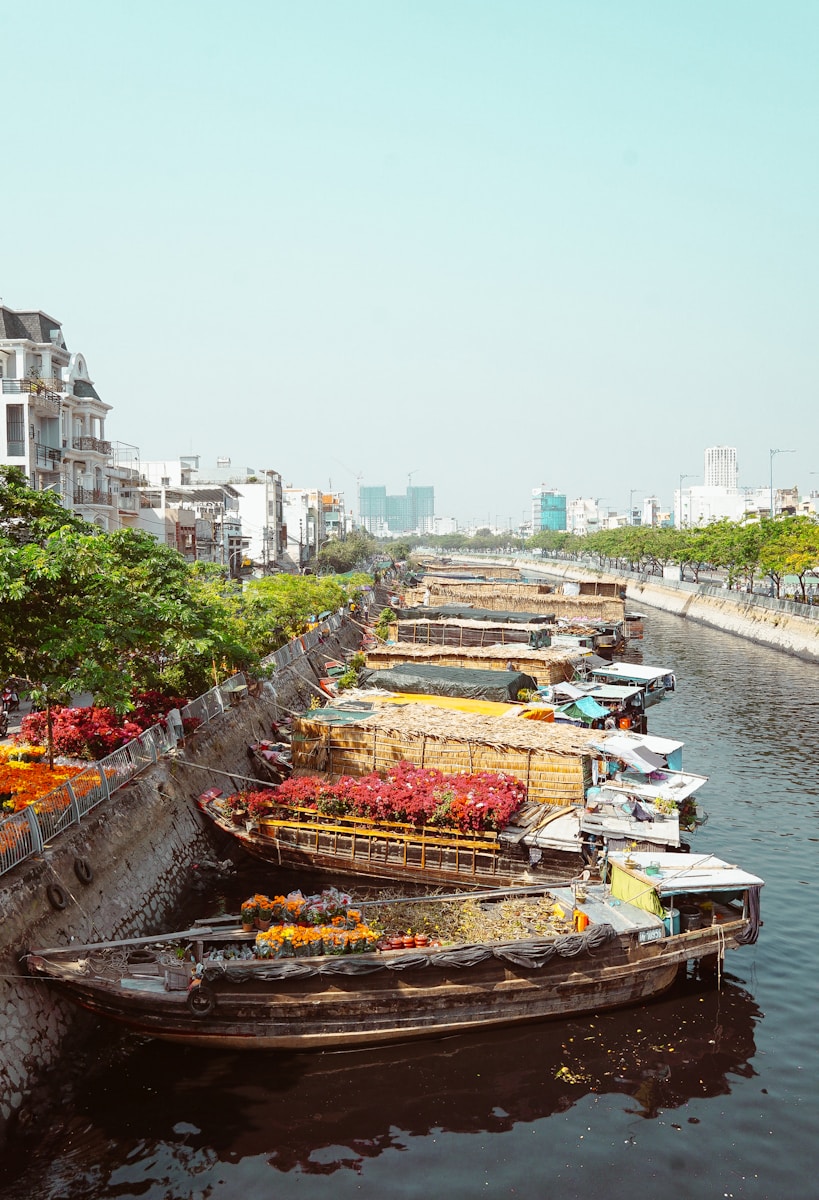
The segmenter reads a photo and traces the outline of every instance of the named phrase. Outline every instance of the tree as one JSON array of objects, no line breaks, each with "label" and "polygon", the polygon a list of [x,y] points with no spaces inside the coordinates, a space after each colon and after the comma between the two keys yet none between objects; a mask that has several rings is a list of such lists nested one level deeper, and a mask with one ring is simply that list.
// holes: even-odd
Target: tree
[{"label": "tree", "polygon": [[245,589],[244,612],[252,644],[259,657],[263,657],[306,631],[323,612],[336,610],[358,594],[362,585],[370,582],[369,576],[361,575],[348,580],[332,576],[296,576],[281,574],[250,582]]},{"label": "tree", "polygon": [[783,579],[788,575],[795,575],[799,581],[803,601],[807,601],[806,588],[806,577],[819,567],[819,526],[810,517],[803,515],[792,515],[769,522],[769,535],[762,546],[760,554],[760,566],[774,581],[778,597]]},{"label": "tree", "polygon": [[376,540],[365,529],[359,529],[343,540],[333,540],[325,544],[318,553],[317,562],[319,570],[327,570],[335,574],[342,574],[357,568],[362,568],[370,562],[377,550]]},{"label": "tree", "polygon": [[64,508],[55,490],[37,491],[29,487],[23,469],[16,467],[0,466],[0,540],[19,545],[31,542],[41,542],[45,537],[62,529],[90,532],[94,528],[72,511]]},{"label": "tree", "polygon": [[110,534],[62,529],[37,542],[0,543],[0,671],[25,677],[56,695],[89,690],[97,700],[121,711],[130,705],[132,692],[154,689],[191,694],[206,690],[215,669],[226,673],[253,663],[253,654],[242,640],[241,622],[213,582],[199,581],[181,556],[144,533],[122,530]]}]

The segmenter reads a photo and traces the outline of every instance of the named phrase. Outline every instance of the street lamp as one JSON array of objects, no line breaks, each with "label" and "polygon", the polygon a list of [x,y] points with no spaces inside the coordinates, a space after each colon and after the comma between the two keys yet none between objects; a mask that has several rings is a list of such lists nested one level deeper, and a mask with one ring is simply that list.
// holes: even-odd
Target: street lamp
[{"label": "street lamp", "polygon": [[[697,477],[697,474],[686,474],[680,473],[679,478],[679,528],[683,528],[683,504],[682,500],[683,482],[684,480]],[[689,525],[690,523],[690,513],[689,515]]]},{"label": "street lamp", "polygon": [[769,449],[770,463],[770,516],[772,520],[775,516],[775,507],[773,485],[773,464],[774,456],[783,453],[795,453],[794,449]]}]

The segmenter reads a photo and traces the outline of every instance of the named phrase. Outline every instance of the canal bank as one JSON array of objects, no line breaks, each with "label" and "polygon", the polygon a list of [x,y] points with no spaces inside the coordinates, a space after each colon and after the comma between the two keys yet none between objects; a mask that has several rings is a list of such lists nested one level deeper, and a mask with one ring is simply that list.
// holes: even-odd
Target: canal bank
[{"label": "canal bank", "polygon": [[270,736],[271,722],[288,710],[303,710],[316,693],[326,660],[358,647],[361,629],[346,619],[338,630],[306,646],[300,639],[287,648],[289,661],[275,670],[272,684],[263,685],[198,730],[73,825],[45,845],[44,850],[0,876],[0,1013],[3,1019],[2,1070],[0,1074],[0,1144],[13,1120],[27,1113],[27,1100],[39,1083],[96,1024],[41,981],[28,978],[18,960],[22,951],[32,948],[139,936],[164,929],[195,881],[202,877],[202,864],[225,852],[192,800],[210,786],[233,792],[251,774],[247,744]]},{"label": "canal bank", "polygon": [[623,572],[606,572],[565,560],[551,559],[536,562],[508,559],[508,563],[519,567],[528,575],[569,582],[600,581],[619,583],[631,605],[652,607],[796,656],[806,661],[819,662],[819,610],[807,605],[716,587]]}]

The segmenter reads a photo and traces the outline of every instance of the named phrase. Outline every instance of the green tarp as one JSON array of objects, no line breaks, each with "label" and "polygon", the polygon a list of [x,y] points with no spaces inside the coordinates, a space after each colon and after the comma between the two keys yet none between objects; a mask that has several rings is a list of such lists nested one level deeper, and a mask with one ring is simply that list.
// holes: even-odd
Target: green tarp
[{"label": "green tarp", "polygon": [[392,691],[504,702],[517,700],[521,689],[535,693],[538,685],[532,676],[516,671],[501,671],[408,663],[381,670],[363,672],[359,678],[360,686]]}]

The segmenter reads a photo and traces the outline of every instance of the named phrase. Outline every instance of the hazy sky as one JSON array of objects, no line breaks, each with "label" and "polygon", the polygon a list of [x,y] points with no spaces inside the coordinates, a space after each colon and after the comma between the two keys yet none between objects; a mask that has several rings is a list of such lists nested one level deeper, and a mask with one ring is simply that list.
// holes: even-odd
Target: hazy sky
[{"label": "hazy sky", "polygon": [[106,436],[138,445],[143,459],[228,455],[236,465],[276,468],[288,483],[344,489],[353,502],[359,471],[365,484],[434,484],[437,511],[466,520],[519,521],[539,483],[625,508],[630,489],[670,500],[681,472],[701,475],[705,445],[736,445],[743,486],[768,482],[770,447],[797,450],[774,461],[776,485],[818,486],[817,293],[819,286],[819,4],[789,0],[405,0],[289,0],[42,0],[35,6],[0,0],[4,153],[0,205],[0,297],[11,308],[40,308],[61,320],[69,347],[84,352],[101,396],[113,405]]}]

